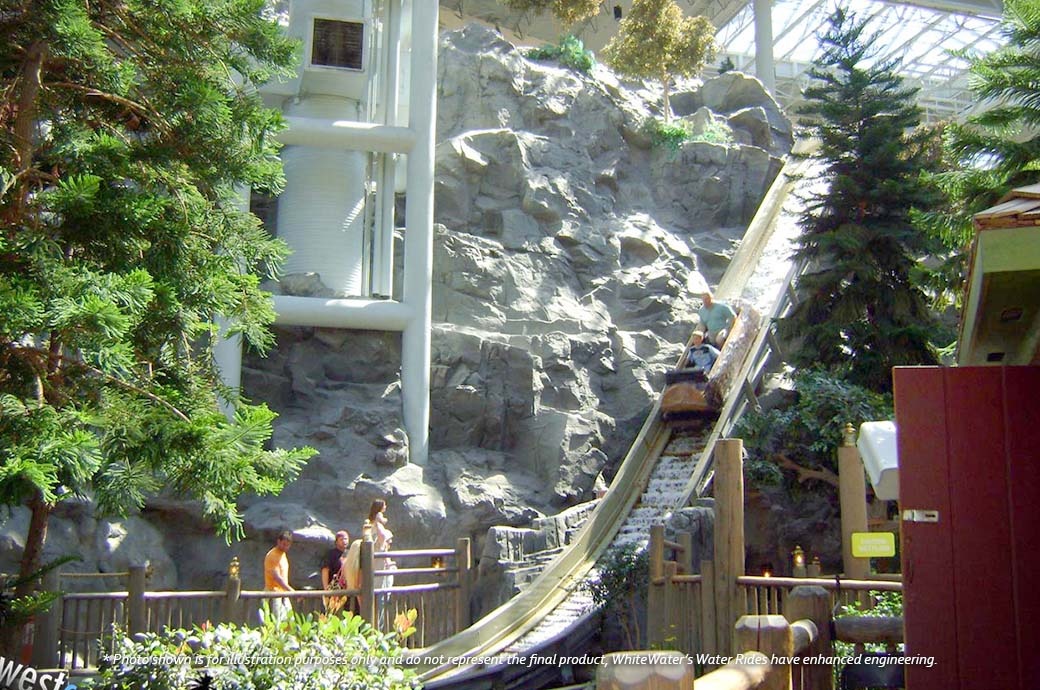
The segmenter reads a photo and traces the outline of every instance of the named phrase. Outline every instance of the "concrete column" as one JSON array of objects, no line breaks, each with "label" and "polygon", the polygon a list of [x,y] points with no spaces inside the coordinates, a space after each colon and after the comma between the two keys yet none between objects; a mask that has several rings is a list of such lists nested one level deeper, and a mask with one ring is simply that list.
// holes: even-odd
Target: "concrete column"
[{"label": "concrete column", "polygon": [[436,108],[438,3],[418,1],[412,5],[412,64],[409,101],[410,107],[409,127],[416,134],[416,142],[407,159],[407,204],[403,287],[403,301],[412,311],[412,317],[402,335],[402,388],[404,424],[409,437],[410,460],[424,466],[428,456],[429,432],[429,402],[432,312],[433,184]]},{"label": "concrete column", "polygon": [[771,17],[771,0],[754,0],[755,52],[755,67],[756,75],[763,84],[768,92],[775,95],[775,66],[773,52],[773,37]]}]

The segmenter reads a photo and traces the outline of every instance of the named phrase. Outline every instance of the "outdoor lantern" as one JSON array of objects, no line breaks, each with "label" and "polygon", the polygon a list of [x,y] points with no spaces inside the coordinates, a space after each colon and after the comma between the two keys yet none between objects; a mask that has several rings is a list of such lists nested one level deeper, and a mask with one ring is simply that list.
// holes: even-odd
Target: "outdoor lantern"
[{"label": "outdoor lantern", "polygon": [[805,554],[801,546],[797,544],[792,553],[792,561],[793,565],[792,572],[795,577],[805,577],[807,573],[806,569]]},{"label": "outdoor lantern", "polygon": [[811,562],[808,567],[808,575],[811,577],[819,577],[821,573],[821,562],[819,556],[814,556]]}]

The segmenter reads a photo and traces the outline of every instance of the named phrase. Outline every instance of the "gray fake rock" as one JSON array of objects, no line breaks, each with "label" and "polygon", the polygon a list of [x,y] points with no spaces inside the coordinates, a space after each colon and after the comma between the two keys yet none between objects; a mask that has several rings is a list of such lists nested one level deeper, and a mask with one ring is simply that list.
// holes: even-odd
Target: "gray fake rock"
[{"label": "gray fake rock", "polygon": [[442,474],[450,507],[456,511],[458,533],[482,539],[492,525],[526,525],[543,514],[531,505],[544,502],[539,482],[533,477],[514,472],[507,476],[504,469],[507,460],[501,453],[467,450],[439,450],[431,456],[431,469],[439,470]]},{"label": "gray fake rock", "polygon": [[149,523],[138,517],[131,517],[124,519],[99,521],[96,534],[97,572],[124,572],[132,565],[148,564],[152,570],[148,583],[149,588],[160,590],[176,588],[178,581],[178,573],[173,561],[164,548],[164,535]]},{"label": "gray fake rock", "polygon": [[700,572],[700,561],[705,560],[713,560],[714,538],[714,514],[713,499],[701,499],[702,504],[683,508],[673,512],[665,524],[665,538],[672,541],[677,541],[679,533],[686,533],[691,535],[693,549],[691,557],[693,572]]},{"label": "gray fake rock", "polygon": [[[785,155],[790,151],[794,141],[792,124],[775,100],[765,89],[757,78],[737,71],[729,71],[703,83],[699,89],[679,92],[670,97],[673,110],[679,117],[691,114],[704,106],[716,113],[730,117],[734,129],[757,130],[751,136],[753,144],[765,149],[774,155]],[[768,136],[748,116],[739,117],[735,123],[732,117],[745,110],[761,108],[770,129]]]}]

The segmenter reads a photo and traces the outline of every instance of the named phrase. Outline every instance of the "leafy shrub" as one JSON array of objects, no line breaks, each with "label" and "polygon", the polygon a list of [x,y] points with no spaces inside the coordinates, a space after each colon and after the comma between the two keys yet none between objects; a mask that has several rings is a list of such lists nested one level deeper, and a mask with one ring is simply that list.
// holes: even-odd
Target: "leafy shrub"
[{"label": "leafy shrub", "polygon": [[[852,423],[856,428],[861,422],[892,418],[892,402],[890,396],[883,396],[819,370],[813,369],[795,374],[796,401],[789,406],[773,408],[765,412],[751,412],[745,415],[737,427],[736,435],[743,439],[750,461],[773,461],[783,456],[807,468],[823,468],[836,471],[836,448],[842,443],[845,424]],[[759,472],[748,476],[750,481],[763,474]]]},{"label": "leafy shrub", "polygon": [[414,609],[394,622],[399,632],[384,634],[372,628],[359,617],[348,613],[341,616],[292,614],[281,622],[269,615],[259,627],[249,628],[228,624],[134,635],[132,639],[121,631],[116,630],[112,656],[103,657],[97,677],[83,686],[98,690],[186,690],[202,687],[218,690],[310,690],[314,688],[369,688],[375,690],[401,690],[421,687],[413,670],[398,667],[403,651],[399,640],[413,633]]},{"label": "leafy shrub", "polygon": [[716,120],[710,120],[705,125],[704,129],[698,133],[694,133],[689,136],[690,141],[730,145],[734,140],[732,131],[728,125]]},{"label": "leafy shrub", "polygon": [[[839,615],[873,617],[903,617],[903,592],[870,592],[874,602],[872,608],[866,608],[858,601],[853,604],[840,607]],[[855,644],[835,640],[834,645],[835,655],[839,657],[849,657],[855,655]],[[871,652],[883,652],[887,651],[885,644],[867,643],[864,651]],[[835,688],[837,684],[844,664],[836,664],[834,670]],[[905,646],[901,643],[896,646],[897,653],[902,653]]]},{"label": "leafy shrub", "polygon": [[573,35],[569,35],[562,38],[558,45],[550,44],[529,50],[526,54],[528,58],[536,60],[555,60],[560,64],[584,73],[590,72],[595,62],[592,51],[585,49],[582,41]]},{"label": "leafy shrub", "polygon": [[641,131],[650,138],[652,146],[656,148],[664,148],[677,152],[681,146],[691,136],[687,123],[680,121],[675,124],[662,122],[652,117],[646,120],[641,127]]},{"label": "leafy shrub", "polygon": [[629,649],[641,649],[642,636],[638,612],[644,606],[649,579],[649,556],[646,550],[632,543],[608,551],[599,567],[598,578],[588,580],[585,585],[597,607],[602,609],[605,614],[614,614],[625,634]]}]

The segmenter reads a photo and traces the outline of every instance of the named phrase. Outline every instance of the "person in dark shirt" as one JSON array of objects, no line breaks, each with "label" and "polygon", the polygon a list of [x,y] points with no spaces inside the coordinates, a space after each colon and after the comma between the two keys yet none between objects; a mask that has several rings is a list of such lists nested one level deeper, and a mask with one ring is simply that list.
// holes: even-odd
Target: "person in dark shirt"
[{"label": "person in dark shirt", "polygon": [[720,353],[718,349],[706,342],[704,334],[699,331],[694,331],[692,338],[692,343],[688,355],[688,365],[695,372],[702,374],[706,377],[717,359]]},{"label": "person in dark shirt", "polygon": [[[339,530],[335,536],[335,547],[327,551],[322,559],[320,567],[322,586],[325,590],[339,588],[337,577],[341,567],[342,558],[349,544],[349,533],[345,530]],[[326,598],[326,606],[330,605],[328,598]]]}]

